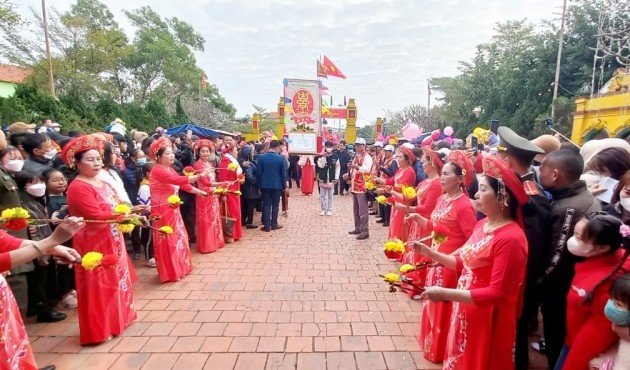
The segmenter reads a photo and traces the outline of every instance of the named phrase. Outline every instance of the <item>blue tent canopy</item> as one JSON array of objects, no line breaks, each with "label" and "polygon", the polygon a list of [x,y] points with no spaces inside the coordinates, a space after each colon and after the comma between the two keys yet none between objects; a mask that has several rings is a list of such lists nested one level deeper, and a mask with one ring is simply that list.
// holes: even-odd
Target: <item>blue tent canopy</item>
[{"label": "blue tent canopy", "polygon": [[190,123],[186,124],[169,128],[165,131],[169,135],[186,134],[188,130],[191,130],[193,135],[205,138],[213,137],[226,136],[224,135],[233,136],[235,134],[225,131],[207,128],[199,126]]}]

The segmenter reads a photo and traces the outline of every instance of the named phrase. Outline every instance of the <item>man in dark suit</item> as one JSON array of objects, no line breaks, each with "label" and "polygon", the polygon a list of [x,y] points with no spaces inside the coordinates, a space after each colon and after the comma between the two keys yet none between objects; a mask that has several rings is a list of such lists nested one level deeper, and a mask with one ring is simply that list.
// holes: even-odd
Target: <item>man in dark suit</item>
[{"label": "man in dark suit", "polygon": [[257,186],[261,189],[263,213],[262,216],[264,226],[260,229],[266,232],[283,228],[278,223],[279,202],[282,193],[286,186],[287,162],[284,157],[280,154],[280,143],[276,140],[271,140],[269,148],[269,152],[258,157],[256,165],[257,167]]}]

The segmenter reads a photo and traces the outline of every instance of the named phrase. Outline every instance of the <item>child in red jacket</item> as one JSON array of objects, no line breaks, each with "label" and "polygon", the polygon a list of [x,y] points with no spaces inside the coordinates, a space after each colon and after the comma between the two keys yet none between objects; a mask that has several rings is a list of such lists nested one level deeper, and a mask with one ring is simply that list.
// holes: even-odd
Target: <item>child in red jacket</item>
[{"label": "child in red jacket", "polygon": [[[575,256],[582,257],[583,261],[575,264],[575,273],[570,291],[567,296],[567,334],[565,340],[565,346],[553,370],[589,370],[589,361],[596,357],[613,345],[617,339],[604,313],[604,309],[609,298],[608,292],[613,279],[618,273],[629,254],[630,244],[628,238],[623,238],[620,231],[622,224],[620,220],[610,215],[597,214],[588,216],[576,223],[574,236],[567,241],[567,249]],[[620,251],[622,247],[624,252]]]}]

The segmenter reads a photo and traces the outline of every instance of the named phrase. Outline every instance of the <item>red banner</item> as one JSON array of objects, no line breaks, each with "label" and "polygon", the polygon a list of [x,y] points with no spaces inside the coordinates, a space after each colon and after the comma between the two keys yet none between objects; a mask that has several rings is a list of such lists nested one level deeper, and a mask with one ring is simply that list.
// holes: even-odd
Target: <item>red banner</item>
[{"label": "red banner", "polygon": [[323,113],[323,117],[325,118],[338,119],[346,119],[346,109],[344,108],[328,108],[328,111]]}]

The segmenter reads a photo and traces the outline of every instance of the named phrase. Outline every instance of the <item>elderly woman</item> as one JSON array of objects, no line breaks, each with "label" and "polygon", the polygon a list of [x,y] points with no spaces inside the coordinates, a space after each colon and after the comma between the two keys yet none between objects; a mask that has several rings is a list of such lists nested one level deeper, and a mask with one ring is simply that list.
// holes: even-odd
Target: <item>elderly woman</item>
[{"label": "elderly woman", "polygon": [[156,227],[169,226],[173,231],[168,235],[155,230],[153,235],[155,256],[160,282],[178,281],[193,270],[193,266],[188,243],[188,236],[181,215],[179,204],[169,204],[169,197],[176,196],[180,187],[185,191],[197,195],[206,196],[207,192],[194,187],[190,184],[197,182],[201,178],[208,176],[211,170],[205,169],[194,176],[181,176],[171,167],[175,160],[174,150],[171,140],[165,137],[161,137],[152,144],[149,152],[151,157],[156,163],[149,175],[151,198],[151,212],[160,215],[160,219],[154,222]]},{"label": "elderly woman", "polygon": [[[74,250],[59,245],[72,237],[85,224],[81,218],[70,217],[59,224],[53,233],[48,237],[38,241],[24,240],[11,236],[0,230],[0,271],[5,272],[15,267],[28,262],[46,254],[50,254],[68,262],[75,262],[80,260],[80,255]],[[0,360],[3,369],[38,369],[18,307],[12,292],[2,274],[0,274],[0,330],[2,334],[3,344],[0,348]],[[55,369],[54,365],[49,365],[43,369],[50,370]]]},{"label": "elderly woman", "polygon": [[457,256],[441,253],[421,243],[413,243],[416,250],[448,268],[461,272],[457,288],[428,287],[421,296],[433,302],[453,301],[453,309],[443,368],[451,370],[514,369],[513,348],[515,340],[516,326],[524,279],[527,254],[527,243],[522,227],[521,205],[527,202],[528,198],[518,177],[504,162],[494,156],[486,156],[483,160],[484,176],[480,182],[479,189],[475,196],[475,207],[487,217],[477,223],[472,234]]},{"label": "elderly woman", "polygon": [[226,136],[226,146],[223,151],[224,156],[220,163],[218,178],[219,182],[229,182],[228,193],[225,197],[224,208],[221,214],[223,216],[227,216],[234,219],[234,223],[233,230],[223,229],[225,241],[229,243],[242,239],[243,235],[242,228],[240,197],[236,192],[240,190],[240,184],[237,180],[239,176],[243,174],[243,171],[237,160],[238,154],[238,150],[233,140],[229,141]]},{"label": "elderly woman", "polygon": [[[73,237],[73,246],[82,255],[91,252],[97,252],[105,256],[114,256],[115,262],[111,267],[94,269],[76,268],[76,284],[81,345],[98,344],[122,333],[137,317],[133,304],[133,292],[132,285],[137,279],[127,254],[123,236],[115,224],[104,222],[89,223]],[[71,215],[95,221],[110,221],[116,219],[114,208],[123,202],[110,185],[97,178],[103,167],[104,142],[96,136],[84,135],[73,139],[63,148],[62,157],[69,167],[78,169],[78,175],[68,188],[68,208]]]}]

